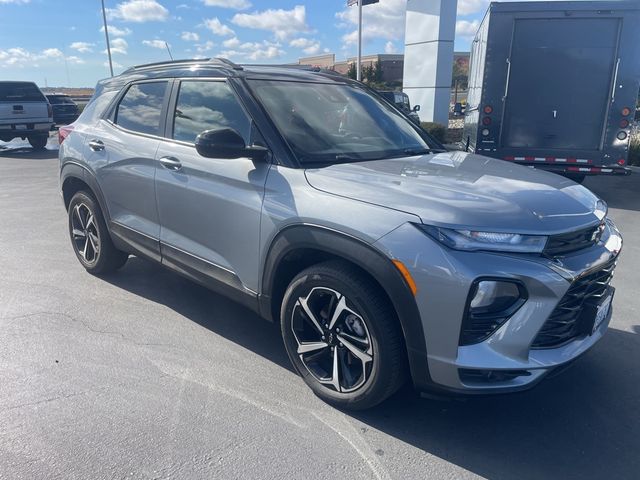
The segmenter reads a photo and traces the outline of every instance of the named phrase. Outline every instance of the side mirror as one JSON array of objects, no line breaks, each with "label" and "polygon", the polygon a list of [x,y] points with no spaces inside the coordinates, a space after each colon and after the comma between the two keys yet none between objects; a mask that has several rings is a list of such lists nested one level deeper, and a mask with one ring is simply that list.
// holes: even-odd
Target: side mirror
[{"label": "side mirror", "polygon": [[420,105],[414,105],[413,110],[411,111],[415,112],[419,112],[420,110]]},{"label": "side mirror", "polygon": [[257,160],[261,160],[265,158],[269,150],[265,147],[256,145],[246,146],[243,137],[235,130],[231,128],[221,128],[219,129],[207,130],[198,135],[195,142],[195,147],[197,151],[201,156],[209,158],[215,158],[232,159],[244,157]]}]

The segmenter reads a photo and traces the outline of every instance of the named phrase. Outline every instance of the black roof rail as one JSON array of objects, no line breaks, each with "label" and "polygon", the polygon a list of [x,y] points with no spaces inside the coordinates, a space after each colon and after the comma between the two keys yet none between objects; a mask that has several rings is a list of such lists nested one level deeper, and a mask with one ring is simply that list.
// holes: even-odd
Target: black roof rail
[{"label": "black roof rail", "polygon": [[287,68],[317,72],[323,71],[327,70],[317,66],[299,64],[242,64],[242,66],[247,67],[260,67],[283,68]]},{"label": "black roof rail", "polygon": [[222,58],[205,58],[201,59],[185,59],[166,61],[143,64],[133,66],[124,71],[123,73],[130,73],[137,70],[146,69],[164,66],[170,66],[182,64],[204,63],[211,64],[215,64],[236,70],[243,70],[242,66],[236,64],[228,59]]}]

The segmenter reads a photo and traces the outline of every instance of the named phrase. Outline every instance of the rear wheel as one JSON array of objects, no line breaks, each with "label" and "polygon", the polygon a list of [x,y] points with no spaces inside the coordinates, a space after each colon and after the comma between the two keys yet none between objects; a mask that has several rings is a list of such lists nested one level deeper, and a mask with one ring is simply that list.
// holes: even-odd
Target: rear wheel
[{"label": "rear wheel", "polygon": [[396,314],[383,293],[376,284],[349,265],[338,261],[331,261],[308,268],[295,277],[286,291],[281,308],[281,329],[288,355],[297,370],[314,393],[325,401],[338,407],[355,410],[368,408],[380,403],[396,391],[404,382],[407,371],[403,340]]},{"label": "rear wheel", "polygon": [[92,195],[88,192],[80,191],[73,196],[70,202],[68,211],[69,219],[69,231],[73,248],[78,259],[85,269],[92,274],[99,274],[114,271],[123,266],[128,258],[128,254],[115,248],[109,235],[100,207]]},{"label": "rear wheel", "polygon": [[34,149],[39,150],[43,149],[46,147],[48,140],[48,135],[38,134],[40,135],[33,135],[28,137],[28,140],[30,144]]}]

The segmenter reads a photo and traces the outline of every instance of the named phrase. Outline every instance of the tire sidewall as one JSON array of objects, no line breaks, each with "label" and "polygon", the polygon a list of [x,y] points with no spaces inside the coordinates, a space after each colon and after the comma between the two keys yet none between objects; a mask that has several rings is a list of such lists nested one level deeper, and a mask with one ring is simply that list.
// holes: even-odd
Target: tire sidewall
[{"label": "tire sidewall", "polygon": [[[346,407],[366,402],[368,398],[375,397],[379,389],[378,380],[385,363],[385,352],[381,347],[384,343],[382,336],[382,329],[378,327],[374,313],[368,307],[357,288],[352,286],[326,271],[321,273],[310,273],[300,275],[293,280],[285,293],[282,304],[280,317],[282,334],[286,349],[290,359],[297,371],[316,395],[331,404],[341,407]],[[373,349],[373,363],[370,375],[365,384],[352,393],[339,393],[319,383],[302,362],[297,353],[297,344],[291,328],[291,316],[298,298],[306,296],[314,287],[325,287],[330,288],[344,295],[362,317],[365,322],[371,338]]]},{"label": "tire sidewall", "polygon": [[[104,242],[104,235],[107,234],[101,212],[97,203],[93,198],[84,192],[77,192],[72,198],[69,204],[68,213],[68,230],[74,253],[84,268],[88,271],[100,270],[103,260],[103,253],[105,249]],[[94,217],[96,228],[98,235],[98,240],[99,250],[96,261],[90,263],[86,261],[78,251],[74,242],[72,230],[73,230],[72,218],[74,207],[79,204],[85,204],[91,212]]]}]

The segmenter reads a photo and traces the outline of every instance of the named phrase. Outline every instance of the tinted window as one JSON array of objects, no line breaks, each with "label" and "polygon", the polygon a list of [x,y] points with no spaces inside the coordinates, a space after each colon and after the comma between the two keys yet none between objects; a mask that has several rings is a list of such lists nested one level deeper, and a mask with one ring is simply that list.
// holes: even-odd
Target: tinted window
[{"label": "tinted window", "polygon": [[45,99],[43,95],[34,83],[26,82],[0,82],[0,101],[5,102],[15,102],[44,101]]},{"label": "tinted window", "polygon": [[161,113],[167,82],[150,82],[131,86],[120,102],[116,114],[115,123],[126,129],[146,134],[159,135]]},{"label": "tinted window", "polygon": [[47,95],[47,98],[51,104],[74,104],[73,100],[69,97],[65,95]]},{"label": "tinted window", "polygon": [[251,123],[228,84],[223,82],[201,81],[186,81],[181,83],[174,115],[174,124],[173,139],[194,143],[197,136],[205,130],[229,127],[238,131],[249,145],[250,139]]}]

